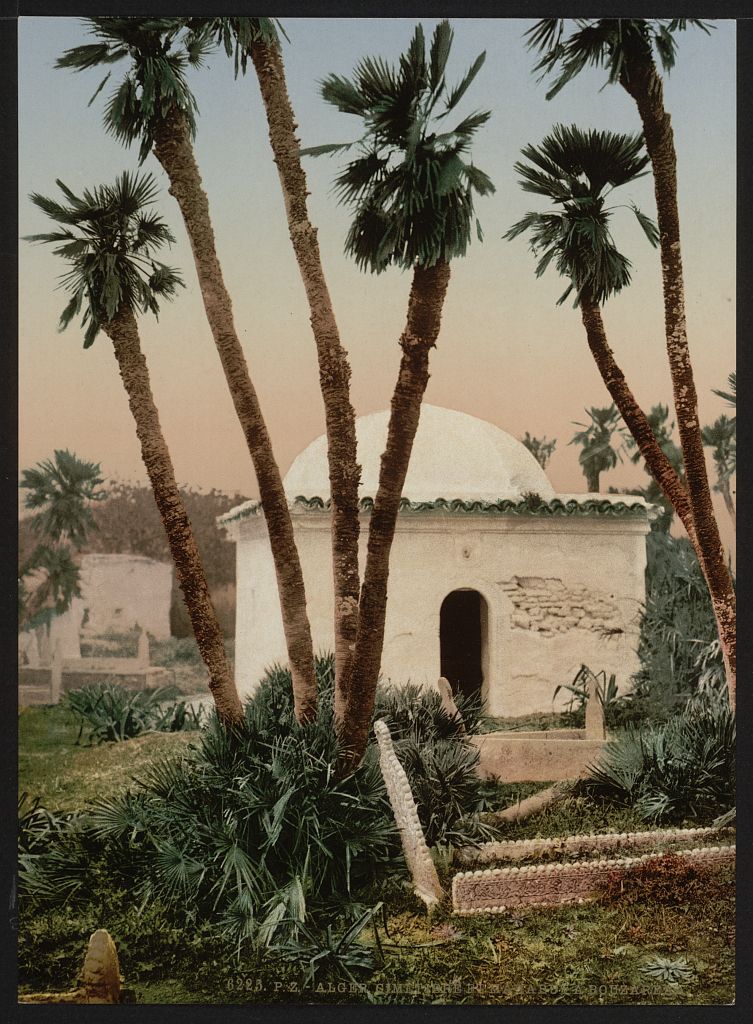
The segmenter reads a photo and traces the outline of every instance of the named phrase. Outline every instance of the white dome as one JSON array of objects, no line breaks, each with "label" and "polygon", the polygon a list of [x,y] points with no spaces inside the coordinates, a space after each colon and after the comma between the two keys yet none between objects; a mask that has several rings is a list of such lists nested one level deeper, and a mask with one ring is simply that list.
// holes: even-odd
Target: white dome
[{"label": "white dome", "polygon": [[[551,500],[555,493],[543,470],[533,456],[520,441],[491,423],[455,410],[423,404],[402,496],[415,502],[457,498],[493,502],[504,498],[520,500],[526,492],[538,493],[543,500]],[[284,479],[284,488],[289,501],[298,497],[326,499],[330,497],[326,436],[322,435],[305,448],[295,459]],[[380,461],[386,443],[389,409],[357,418],[356,425],[359,462],[362,468],[361,497],[375,497],[377,492]]]}]

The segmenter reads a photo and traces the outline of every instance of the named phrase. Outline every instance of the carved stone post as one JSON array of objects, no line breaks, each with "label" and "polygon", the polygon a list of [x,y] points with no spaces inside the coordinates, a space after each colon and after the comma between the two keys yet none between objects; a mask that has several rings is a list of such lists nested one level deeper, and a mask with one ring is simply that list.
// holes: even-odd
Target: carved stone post
[{"label": "carved stone post", "polygon": [[50,702],[55,705],[59,702],[62,690],[63,656],[61,642],[59,638],[55,643],[52,656],[51,669],[50,694]]},{"label": "carved stone post", "polygon": [[424,901],[429,909],[436,905],[444,896],[434,864],[423,833],[416,806],[405,771],[395,753],[388,727],[382,719],[373,724],[380,751],[380,766],[401,838],[405,859],[413,880],[415,893]]},{"label": "carved stone post", "polygon": [[146,631],[142,628],[139,634],[138,643],[137,660],[142,668],[148,668],[150,659],[149,640]]},{"label": "carved stone post", "polygon": [[450,683],[445,677],[439,677],[437,684],[442,703],[442,707],[446,714],[458,723],[458,731],[463,736],[467,735],[467,731],[454,699]]},{"label": "carved stone post", "polygon": [[606,737],[603,703],[598,691],[598,681],[593,672],[588,672],[587,699],[585,711],[585,740],[596,740],[603,741]]}]

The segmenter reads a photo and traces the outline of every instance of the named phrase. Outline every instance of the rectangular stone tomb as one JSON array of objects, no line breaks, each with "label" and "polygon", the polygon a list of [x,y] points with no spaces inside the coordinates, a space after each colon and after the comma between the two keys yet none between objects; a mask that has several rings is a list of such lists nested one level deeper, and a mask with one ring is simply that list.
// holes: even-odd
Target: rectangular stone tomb
[{"label": "rectangular stone tomb", "polygon": [[[654,852],[635,857],[542,864],[462,872],[455,875],[452,884],[453,909],[456,914],[466,916],[479,914],[502,913],[515,908],[553,906],[584,902],[597,896],[609,876],[616,872],[625,873],[647,861],[656,860],[664,856],[664,852]],[[700,847],[677,851],[676,855],[693,866],[710,871],[735,862],[735,845]]]}]

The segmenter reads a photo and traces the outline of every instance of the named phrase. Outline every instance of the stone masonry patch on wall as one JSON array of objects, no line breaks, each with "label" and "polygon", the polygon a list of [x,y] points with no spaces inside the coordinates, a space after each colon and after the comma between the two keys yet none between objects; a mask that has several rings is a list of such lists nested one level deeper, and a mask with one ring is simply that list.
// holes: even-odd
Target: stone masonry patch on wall
[{"label": "stone masonry patch on wall", "polygon": [[514,576],[509,580],[502,581],[501,588],[515,607],[510,621],[513,629],[537,632],[545,636],[580,629],[601,634],[623,632],[623,623],[619,608],[613,599],[602,592],[591,590],[581,583],[567,587],[560,578]]}]

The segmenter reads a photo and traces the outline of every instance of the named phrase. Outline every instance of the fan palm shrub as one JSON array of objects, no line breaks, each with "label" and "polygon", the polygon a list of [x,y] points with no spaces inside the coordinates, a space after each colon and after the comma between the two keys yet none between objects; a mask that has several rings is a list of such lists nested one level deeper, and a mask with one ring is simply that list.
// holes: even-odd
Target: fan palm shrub
[{"label": "fan palm shrub", "polygon": [[148,731],[170,732],[200,729],[204,709],[191,709],[182,701],[174,700],[180,692],[176,687],[162,687],[150,690],[130,691],[119,684],[101,683],[70,691],[63,697],[63,702],[80,722],[78,744],[85,728],[89,729],[88,742],[122,742]]},{"label": "fan palm shrub", "polygon": [[[662,274],[666,347],[687,484],[685,491],[692,514],[693,532],[688,531],[695,545],[712,598],[725,665],[730,701],[734,707],[736,688],[736,603],[735,590],[714,513],[702,441],[696,388],[688,344],[677,188],[677,162],[671,118],[664,105],[663,83],[656,62],[668,73],[675,64],[677,49],[676,35],[692,26],[708,33],[710,27],[700,19],[578,19],[572,32],[566,30],[564,19],[542,19],[528,32],[529,46],[541,54],[536,70],[557,76],[546,97],[550,98],[588,66],[607,69],[609,83],[618,83],[636,103],[653,172]],[[658,482],[653,466],[646,461]]]},{"label": "fan palm shrub", "polygon": [[630,804],[646,821],[659,822],[681,821],[689,816],[695,820],[712,820],[735,805],[736,764],[735,759],[736,722],[734,712],[720,689],[693,696],[681,711],[663,724],[638,730],[627,730],[606,744],[598,763],[590,768],[585,788],[624,804]]}]

